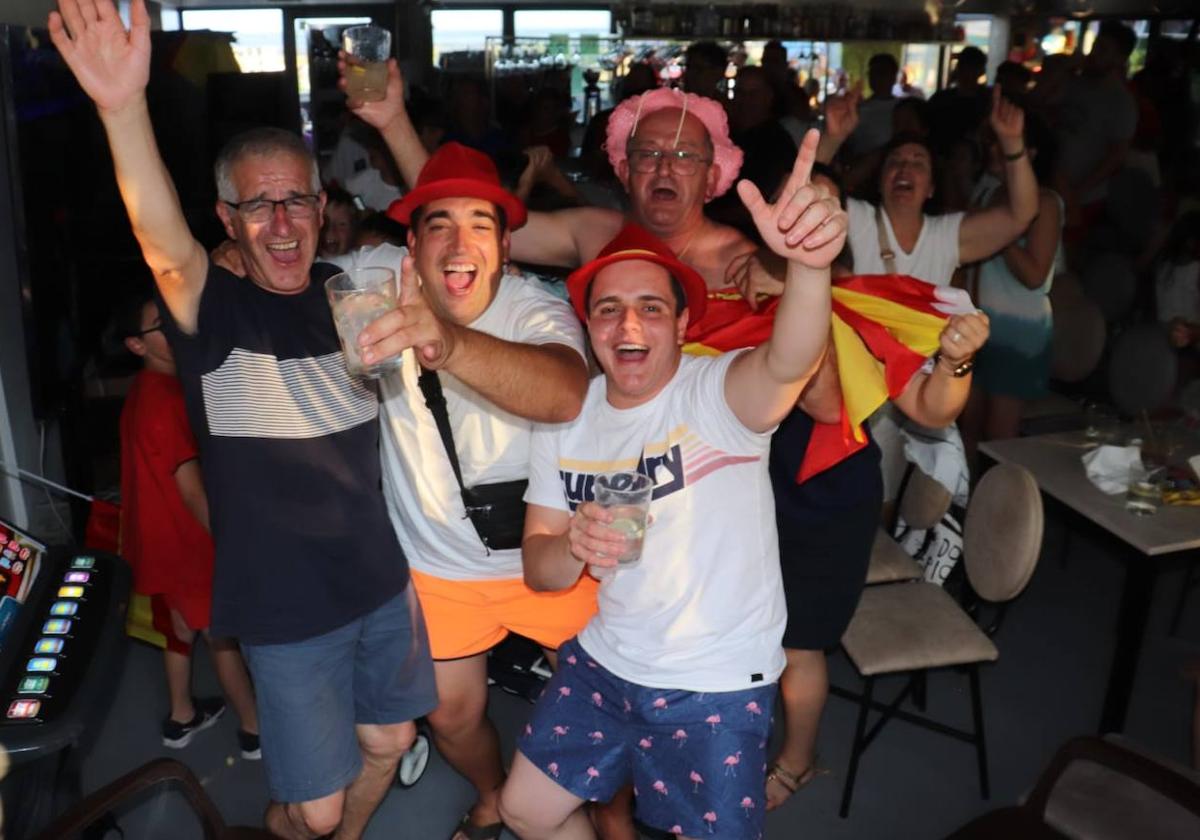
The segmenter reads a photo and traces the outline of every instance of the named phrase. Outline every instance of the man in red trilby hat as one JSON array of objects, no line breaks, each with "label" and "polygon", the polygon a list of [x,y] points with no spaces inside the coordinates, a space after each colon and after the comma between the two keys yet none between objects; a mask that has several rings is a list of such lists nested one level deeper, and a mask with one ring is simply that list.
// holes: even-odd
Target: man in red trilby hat
[{"label": "man in red trilby hat", "polygon": [[[371,325],[363,334],[365,360],[404,353],[401,369],[382,381],[384,492],[421,601],[429,631],[440,703],[428,717],[439,752],[476,788],[478,799],[451,836],[479,840],[500,835],[498,793],[505,776],[496,731],[487,716],[487,652],[513,631],[532,638],[550,652],[579,631],[595,611],[596,582],[588,577],[562,592],[534,592],[524,584],[520,550],[530,439],[535,422],[557,423],[576,417],[586,391],[587,375],[582,329],[570,308],[533,278],[504,271],[511,232],[525,225],[526,211],[520,200],[501,187],[495,166],[486,155],[457,143],[447,143],[429,159],[412,190],[388,210],[392,218],[408,226],[409,255],[402,261],[400,306]],[[477,508],[493,505],[485,521]]]},{"label": "man in red trilby hat", "polygon": [[61,0],[49,20],[50,38],[97,109],[111,149],[117,181],[142,253],[156,280],[162,328],[170,341],[204,472],[215,544],[212,634],[238,637],[255,683],[262,751],[270,796],[265,822],[273,834],[284,838],[359,837],[394,778],[397,761],[415,738],[414,719],[436,706],[436,689],[420,610],[379,486],[377,397],[347,374],[322,282],[333,273],[329,266],[313,266],[325,200],[312,155],[299,137],[273,128],[248,131],[228,143],[217,159],[218,214],[245,267],[249,283],[214,264],[190,231],[155,141],[144,92],[150,73],[150,20],[143,0],[132,1],[128,32],[111,0]]},{"label": "man in red trilby hat", "polygon": [[[826,345],[830,315],[830,265],[844,243],[847,217],[826,187],[809,183],[818,137],[809,132],[778,202],[770,205],[753,185],[743,180],[737,188],[767,246],[787,261],[786,283],[769,340],[752,350],[707,357],[683,356],[681,348],[690,319],[703,317],[707,294],[703,278],[644,229],[631,225],[567,280],[571,301],[588,326],[590,343],[605,376],[592,381],[579,418],[534,433],[523,553],[525,578],[535,588],[557,592],[591,573],[601,575],[597,614],[578,636],[560,647],[559,666],[522,737],[500,804],[505,821],[524,840],[592,838],[594,829],[580,810],[584,801],[609,799],[632,781],[641,821],[681,837],[756,838],[763,828],[765,752],[777,679],[785,666],[781,644],[785,615],[768,459],[771,435],[816,371]],[[600,482],[633,486],[631,471],[651,479],[653,488],[638,561],[621,565],[634,543],[614,509],[597,504]]]}]

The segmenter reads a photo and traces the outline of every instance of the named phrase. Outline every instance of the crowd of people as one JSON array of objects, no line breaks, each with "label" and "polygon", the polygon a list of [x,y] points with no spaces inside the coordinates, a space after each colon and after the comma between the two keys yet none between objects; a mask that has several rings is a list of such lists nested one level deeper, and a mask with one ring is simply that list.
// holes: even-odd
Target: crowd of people
[{"label": "crowd of people", "polygon": [[[680,837],[761,838],[764,816],[820,774],[815,743],[828,688],[825,651],[837,644],[858,603],[884,498],[880,448],[843,395],[856,376],[879,379],[880,397],[921,427],[946,428],[962,414],[966,439],[1016,434],[1021,403],[1046,389],[1051,321],[1047,292],[1063,262],[1062,233],[1084,235],[1138,122],[1134,96],[1122,85],[1132,32],[1106,23],[1079,74],[1054,82],[1079,94],[1042,92],[1012,67],[989,89],[980,50],[960,51],[952,87],[925,102],[906,96],[891,54],[870,60],[868,99],[855,89],[826,101],[822,131],[803,129],[810,106],[775,44],[739,76],[734,104],[715,97],[727,59],[716,45],[692,45],[682,90],[658,86],[653,74],[630,73],[616,107],[596,117],[583,157],[617,200],[598,207],[562,173],[561,101],[550,94],[533,101],[523,137],[509,139],[489,120],[484,87],[459,81],[444,113],[431,98],[410,94],[393,60],[384,100],[347,103],[354,122],[323,173],[299,136],[267,127],[237,136],[216,159],[217,213],[229,240],[211,253],[193,237],[157,149],[144,94],[149,74],[149,23],[143,1],[133,0],[128,30],[109,0],[59,0],[50,36],[97,109],[111,148],[117,183],[156,288],[130,306],[124,335],[144,365],[122,422],[126,551],[163,631],[170,702],[163,743],[181,747],[225,710],[222,702],[190,699],[188,646],[199,631],[211,640],[222,686],[239,717],[243,755],[262,758],[271,800],[264,823],[281,838],[360,837],[425,717],[438,751],[477,791],[450,840],[497,838],[505,825],[522,838],[637,838],[633,819]],[[512,632],[538,643],[555,669],[506,769],[488,707],[487,653]],[[338,270],[392,268],[399,302],[359,334],[363,363],[403,359],[374,389],[347,373],[322,284]],[[598,475],[634,469],[655,484],[640,564],[618,565],[630,541],[594,497]],[[883,308],[896,304],[940,313],[893,354]],[[1170,299],[1178,344],[1196,342],[1195,289]],[[1195,223],[1173,237],[1165,277],[1198,256]],[[565,283],[547,284],[521,266],[566,273]],[[1070,169],[1055,170],[1056,148],[1074,144]],[[1066,97],[1081,113],[1071,117],[1043,104]],[[528,150],[515,164],[504,152],[514,142]],[[782,746],[769,756],[773,714]],[[858,366],[868,348],[883,369]]]}]

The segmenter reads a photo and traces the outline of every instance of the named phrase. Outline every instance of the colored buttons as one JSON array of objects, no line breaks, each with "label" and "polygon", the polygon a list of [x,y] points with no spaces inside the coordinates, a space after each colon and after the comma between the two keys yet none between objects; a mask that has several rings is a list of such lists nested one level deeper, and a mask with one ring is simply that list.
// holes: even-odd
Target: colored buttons
[{"label": "colored buttons", "polygon": [[42,694],[46,692],[49,686],[49,678],[44,676],[28,676],[21,679],[18,686],[18,693],[27,694]]},{"label": "colored buttons", "polygon": [[90,556],[81,556],[73,559],[72,568],[77,569],[92,569],[95,564],[95,558]]},{"label": "colored buttons", "polygon": [[84,592],[84,588],[81,586],[74,585],[72,586],[64,586],[59,588],[58,593],[58,598],[79,598],[83,596]]},{"label": "colored buttons", "polygon": [[40,710],[41,702],[38,700],[14,700],[10,705],[7,712],[8,719],[28,719],[36,717]]},{"label": "colored buttons", "polygon": [[51,615],[58,616],[72,616],[76,614],[78,610],[78,604],[71,601],[56,601],[51,608]]},{"label": "colored buttons", "polygon": [[56,659],[48,657],[36,657],[30,659],[27,664],[27,672],[51,672],[55,670],[57,663]]},{"label": "colored buttons", "polygon": [[69,633],[73,622],[63,619],[49,619],[43,623],[42,632],[47,635],[65,635]]},{"label": "colored buttons", "polygon": [[62,639],[54,638],[41,638],[35,645],[34,652],[38,654],[57,654],[62,651],[64,643]]},{"label": "colored buttons", "polygon": [[64,580],[68,583],[87,583],[90,578],[90,573],[86,571],[70,571],[65,576]]}]

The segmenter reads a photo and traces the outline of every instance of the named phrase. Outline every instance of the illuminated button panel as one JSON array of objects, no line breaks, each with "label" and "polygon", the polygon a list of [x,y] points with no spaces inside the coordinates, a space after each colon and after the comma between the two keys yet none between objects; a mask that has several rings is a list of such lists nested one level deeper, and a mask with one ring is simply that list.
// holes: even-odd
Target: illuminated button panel
[{"label": "illuminated button panel", "polygon": [[[59,581],[51,584],[51,598],[42,616],[35,618],[32,638],[27,637],[28,651],[19,662],[23,667],[9,686],[7,696],[0,694],[0,707],[5,709],[0,725],[42,725],[54,720],[57,711],[71,694],[81,671],[86,666],[92,643],[90,633],[95,632],[90,616],[106,601],[109,584],[104,569],[94,556],[75,556],[67,563]],[[95,607],[88,607],[97,586]]]}]

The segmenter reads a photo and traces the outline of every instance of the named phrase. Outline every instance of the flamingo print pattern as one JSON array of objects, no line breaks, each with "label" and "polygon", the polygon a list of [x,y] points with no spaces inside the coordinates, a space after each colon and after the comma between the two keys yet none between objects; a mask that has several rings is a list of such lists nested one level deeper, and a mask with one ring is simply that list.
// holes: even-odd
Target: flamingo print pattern
[{"label": "flamingo print pattern", "polygon": [[703,694],[639,686],[619,679],[591,657],[572,640],[560,652],[560,666],[518,744],[523,754],[556,783],[584,800],[604,801],[629,781],[643,794],[638,798],[638,817],[645,823],[683,836],[720,840],[754,840],[762,837],[764,812],[762,797],[769,717],[774,698],[773,685],[747,691]]}]

